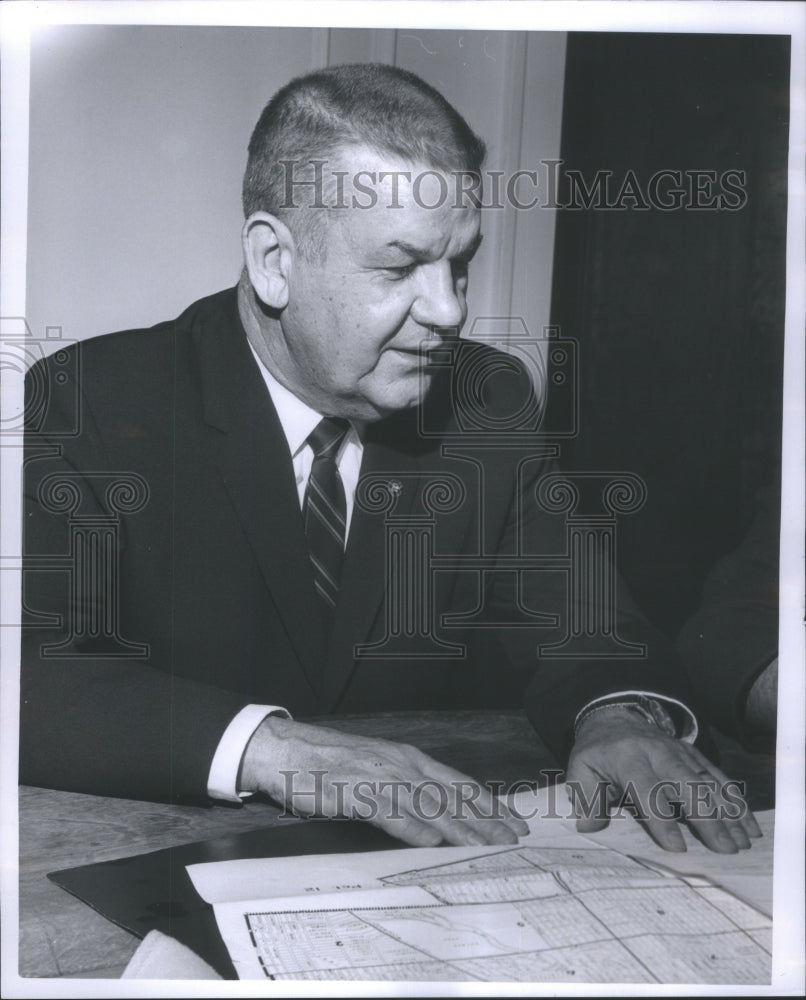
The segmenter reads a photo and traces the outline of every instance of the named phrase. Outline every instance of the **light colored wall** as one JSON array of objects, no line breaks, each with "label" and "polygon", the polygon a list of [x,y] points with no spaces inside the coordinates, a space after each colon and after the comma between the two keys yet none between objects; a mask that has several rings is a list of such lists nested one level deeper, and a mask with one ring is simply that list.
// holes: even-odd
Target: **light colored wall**
[{"label": "light colored wall", "polygon": [[[235,283],[240,269],[240,188],[249,134],[263,106],[277,88],[299,73],[322,65],[368,60],[386,61],[415,71],[443,92],[489,144],[489,170],[541,169],[538,161],[559,156],[565,34],[553,33],[231,27],[65,26],[42,29],[33,36],[31,60],[27,319],[36,336],[47,326],[62,326],[64,337],[80,339],[117,329],[151,324],[175,315],[196,298]],[[510,208],[484,212],[485,242],[471,272],[469,331],[476,317],[521,315],[534,334],[548,321],[555,214],[544,209],[520,212]]]}]

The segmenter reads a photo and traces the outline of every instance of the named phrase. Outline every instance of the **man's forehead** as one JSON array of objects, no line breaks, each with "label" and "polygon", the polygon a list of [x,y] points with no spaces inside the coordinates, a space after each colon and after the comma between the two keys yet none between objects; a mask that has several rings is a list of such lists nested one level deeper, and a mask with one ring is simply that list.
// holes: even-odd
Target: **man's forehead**
[{"label": "man's forehead", "polygon": [[462,191],[462,171],[446,172],[416,161],[411,162],[360,147],[346,151],[340,157],[340,206],[331,213],[345,223],[349,242],[360,249],[395,250],[414,256],[438,257],[445,253],[472,253],[479,241],[480,215],[478,207]]},{"label": "man's forehead", "polygon": [[430,209],[412,205],[406,205],[398,209],[351,210],[347,222],[348,241],[356,250],[401,255],[415,259],[429,260],[448,255],[472,254],[480,240],[480,218],[478,210],[470,208],[455,209],[451,208]]}]

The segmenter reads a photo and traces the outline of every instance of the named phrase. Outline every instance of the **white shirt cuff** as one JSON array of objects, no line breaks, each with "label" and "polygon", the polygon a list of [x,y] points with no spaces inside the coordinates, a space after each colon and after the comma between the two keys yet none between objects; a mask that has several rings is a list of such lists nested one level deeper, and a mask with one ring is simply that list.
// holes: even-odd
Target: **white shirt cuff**
[{"label": "white shirt cuff", "polygon": [[575,733],[583,717],[589,714],[597,706],[603,707],[611,703],[615,708],[626,699],[635,699],[639,698],[652,699],[663,705],[673,705],[681,711],[678,715],[684,720],[681,731],[677,733],[677,738],[685,742],[693,744],[699,735],[698,723],[695,715],[685,704],[674,698],[667,696],[658,695],[652,692],[631,690],[612,693],[593,700],[584,706],[577,716],[574,723],[574,731]]},{"label": "white shirt cuff", "polygon": [[207,791],[211,798],[233,802],[239,802],[252,793],[238,791],[237,780],[241,763],[246,747],[255,731],[267,716],[275,713],[290,717],[286,709],[278,706],[247,705],[232,719],[220,740],[213,758],[208,776]]}]

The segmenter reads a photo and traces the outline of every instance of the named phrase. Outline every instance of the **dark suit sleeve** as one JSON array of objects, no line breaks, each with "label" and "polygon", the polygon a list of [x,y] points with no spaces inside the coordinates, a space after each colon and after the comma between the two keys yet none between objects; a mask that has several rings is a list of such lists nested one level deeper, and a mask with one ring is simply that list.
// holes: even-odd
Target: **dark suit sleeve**
[{"label": "dark suit sleeve", "polygon": [[[620,692],[648,692],[676,700],[696,711],[695,701],[681,665],[668,639],[652,626],[637,607],[617,570],[617,549],[583,529],[575,539],[571,538],[569,512],[548,513],[533,501],[542,480],[559,474],[553,464],[533,462],[534,472],[524,484],[520,506],[521,543],[526,552],[553,559],[565,567],[526,574],[518,600],[528,608],[546,615],[547,623],[536,630],[504,629],[503,640],[511,657],[533,660],[535,669],[525,697],[526,712],[541,737],[560,760],[566,759],[573,741],[573,724],[579,712],[593,700]],[[512,519],[507,532],[515,531],[516,518]],[[574,546],[585,547],[584,557]]]},{"label": "dark suit sleeve", "polygon": [[[150,650],[122,645],[113,623],[103,620],[119,597],[114,578],[97,571],[105,559],[115,560],[126,547],[122,517],[115,533],[109,534],[109,504],[103,490],[116,478],[127,480],[126,472],[111,465],[90,411],[71,377],[60,385],[52,366],[43,366],[28,379],[29,427],[26,436],[24,516],[23,625],[21,676],[20,779],[23,783],[101,794],[175,802],[205,801],[208,769],[222,732],[244,703],[243,697],[179,675],[172,662],[151,663]],[[43,415],[32,398],[37,386],[47,388],[47,412]],[[115,545],[99,553],[88,551],[92,544],[110,545]]]},{"label": "dark suit sleeve", "polygon": [[[550,400],[541,424],[531,429],[532,414],[539,414],[533,383],[525,369],[516,372],[512,358],[503,366],[495,355],[482,355],[477,347],[468,367],[475,372],[484,360],[491,374],[484,384],[485,420],[508,430],[501,448],[487,447],[482,454],[485,472],[484,522],[490,548],[501,557],[502,570],[487,573],[486,608],[499,645],[503,650],[503,663],[492,663],[493,676],[503,685],[513,671],[519,672],[526,710],[538,733],[559,760],[563,760],[571,747],[575,717],[591,700],[624,691],[652,692],[694,707],[685,674],[669,641],[647,622],[617,575],[617,511],[641,500],[640,483],[624,477],[569,472],[563,484],[556,464],[557,442],[540,428],[551,426]],[[452,398],[462,401],[462,395],[455,390]]]},{"label": "dark suit sleeve", "polygon": [[752,738],[744,715],[747,696],[756,677],[778,654],[778,559],[780,512],[780,494],[768,489],[760,495],[757,515],[741,544],[717,563],[704,583],[700,607],[680,632],[677,644],[692,683],[710,718],[725,733],[745,742]]}]

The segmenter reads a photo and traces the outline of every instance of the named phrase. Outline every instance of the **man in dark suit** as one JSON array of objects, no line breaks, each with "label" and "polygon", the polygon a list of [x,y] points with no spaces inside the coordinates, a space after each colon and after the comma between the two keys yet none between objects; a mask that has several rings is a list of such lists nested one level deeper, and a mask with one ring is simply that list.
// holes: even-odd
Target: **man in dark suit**
[{"label": "man in dark suit", "polygon": [[703,584],[701,605],[680,631],[676,645],[699,702],[714,725],[749,749],[774,750],[776,729],[778,673],[779,549],[781,494],[776,483],[758,492],[756,499],[756,511],[747,533],[737,547],[719,559]]},{"label": "man in dark suit", "polygon": [[[525,704],[538,730],[591,801],[602,786],[608,803],[629,785],[645,807],[648,829],[663,847],[681,849],[682,839],[670,813],[675,798],[710,848],[733,853],[759,832],[751,815],[732,812],[721,775],[693,745],[697,728],[674,655],[620,592],[606,648],[596,648],[602,629],[578,629],[564,654],[552,656],[570,620],[591,622],[601,610],[581,592],[569,596],[565,571],[566,524],[551,494],[554,449],[539,435],[540,403],[523,365],[482,345],[460,342],[470,261],[480,242],[480,210],[467,180],[480,176],[484,145],[440,95],[411,74],[380,65],[329,69],[292,82],[269,102],[252,136],[244,187],[244,272],[237,288],[197,302],[175,321],[85,342],[79,355],[58,354],[29,378],[26,484],[21,776],[27,783],[181,802],[262,792],[296,807],[363,817],[412,844],[512,842],[526,825],[475,789],[476,810],[417,808],[417,801],[456,806],[469,779],[405,745],[353,737],[289,717],[334,712]],[[712,782],[718,818],[701,819],[686,787]],[[588,830],[605,824],[603,814],[582,821]],[[611,577],[603,557],[590,570]]]}]

